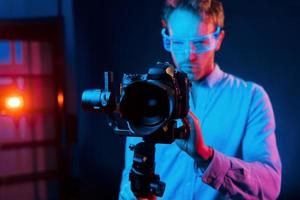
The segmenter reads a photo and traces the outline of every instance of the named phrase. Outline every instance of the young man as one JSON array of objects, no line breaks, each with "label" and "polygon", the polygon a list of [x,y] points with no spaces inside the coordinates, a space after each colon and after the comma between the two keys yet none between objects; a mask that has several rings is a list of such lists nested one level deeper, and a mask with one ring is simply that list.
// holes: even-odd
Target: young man
[{"label": "young man", "polygon": [[[224,17],[222,3],[218,0],[167,0],[163,18],[166,27],[162,31],[165,49],[170,52],[177,68],[187,74],[192,83],[190,98],[190,110],[188,118],[191,125],[191,132],[188,140],[178,140],[170,145],[156,145],[156,172],[167,185],[162,199],[199,199],[203,200],[228,198],[235,199],[275,199],[279,196],[281,181],[281,163],[276,144],[274,115],[270,101],[267,94],[262,87],[252,82],[245,81],[222,71],[214,60],[215,52],[220,49],[224,35],[223,27]],[[120,191],[120,199],[135,199],[130,190],[130,184],[128,177],[132,162],[132,153],[128,148],[128,144],[135,144],[141,140],[134,138],[128,138],[126,148],[126,159]]]}]

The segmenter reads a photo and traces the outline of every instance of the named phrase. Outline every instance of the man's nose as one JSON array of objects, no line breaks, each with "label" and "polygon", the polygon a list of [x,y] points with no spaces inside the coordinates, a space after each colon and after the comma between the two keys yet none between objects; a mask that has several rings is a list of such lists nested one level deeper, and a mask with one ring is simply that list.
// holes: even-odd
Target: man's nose
[{"label": "man's nose", "polygon": [[190,44],[186,44],[184,51],[185,59],[188,59],[190,61],[195,61],[197,58],[197,52],[196,54],[195,49],[196,51],[195,46],[192,45],[194,44],[188,43]]},{"label": "man's nose", "polygon": [[196,53],[192,51],[190,51],[189,56],[189,60],[191,61],[195,61],[197,57]]},{"label": "man's nose", "polygon": [[185,54],[186,56],[189,60],[190,61],[195,61],[197,57],[197,54],[195,52],[195,47],[191,44],[189,44],[185,50]]},{"label": "man's nose", "polygon": [[195,61],[197,57],[197,54],[189,48],[184,50],[184,55],[185,59],[186,59],[190,61]]}]

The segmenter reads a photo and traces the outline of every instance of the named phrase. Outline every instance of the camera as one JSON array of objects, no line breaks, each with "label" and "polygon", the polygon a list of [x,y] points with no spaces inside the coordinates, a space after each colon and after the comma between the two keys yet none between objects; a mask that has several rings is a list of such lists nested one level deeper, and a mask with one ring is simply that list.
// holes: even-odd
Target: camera
[{"label": "camera", "polygon": [[182,135],[186,134],[185,127],[177,128],[177,120],[185,118],[189,109],[189,97],[190,83],[185,73],[176,70],[171,64],[159,62],[150,68],[146,74],[124,74],[121,84],[119,101],[117,100],[116,95],[113,91],[113,76],[112,72],[105,72],[105,89],[99,89],[85,90],[82,95],[82,106],[84,110],[103,112],[107,114],[108,118],[108,123],[113,129],[116,135],[143,137],[157,143],[172,143],[174,139],[183,137]]},{"label": "camera", "polygon": [[[131,189],[135,196],[144,198],[153,195],[162,196],[165,189],[165,183],[161,181],[159,175],[154,174],[155,164],[155,143],[171,143],[176,139],[187,138],[190,131],[189,125],[186,119],[189,109],[189,97],[190,83],[185,73],[178,71],[170,64],[158,62],[157,64],[150,68],[146,74],[124,74],[121,84],[119,99],[114,91],[113,76],[113,72],[105,72],[104,77],[105,86],[104,89],[95,89],[85,90],[82,95],[82,106],[84,110],[102,112],[106,114],[108,119],[108,123],[112,128],[115,134],[123,136],[128,136],[143,137],[143,142],[130,146],[130,150],[134,151],[134,155],[132,167],[129,174],[129,179],[131,183]],[[178,127],[177,120],[182,120],[182,125]]]}]

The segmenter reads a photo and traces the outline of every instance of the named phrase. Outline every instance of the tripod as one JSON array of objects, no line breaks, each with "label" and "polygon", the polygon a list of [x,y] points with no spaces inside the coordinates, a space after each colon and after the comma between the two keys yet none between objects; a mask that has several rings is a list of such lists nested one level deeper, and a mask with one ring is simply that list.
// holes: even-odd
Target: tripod
[{"label": "tripod", "polygon": [[177,138],[187,138],[190,130],[186,123],[182,126],[178,128],[175,127],[176,123],[174,120],[171,120],[165,127],[158,130],[152,135],[148,137],[143,137],[144,141],[139,143],[136,145],[130,145],[129,149],[134,151],[133,163],[130,171],[129,178],[131,182],[131,189],[135,196],[145,198],[155,195],[161,197],[163,196],[166,185],[164,182],[160,181],[160,176],[155,173],[155,143],[171,143]]},{"label": "tripod", "polygon": [[144,141],[139,143],[133,147],[133,146],[129,147],[134,151],[134,155],[132,167],[129,176],[131,183],[131,189],[136,197],[143,197],[145,198],[153,195],[161,197],[163,195],[165,188],[165,183],[161,181],[159,175],[154,173],[155,169],[155,145],[156,144]]}]

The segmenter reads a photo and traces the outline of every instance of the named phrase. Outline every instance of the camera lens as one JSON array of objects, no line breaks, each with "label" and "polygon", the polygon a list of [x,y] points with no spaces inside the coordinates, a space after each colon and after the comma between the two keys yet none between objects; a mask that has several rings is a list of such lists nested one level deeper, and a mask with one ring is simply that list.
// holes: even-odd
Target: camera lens
[{"label": "camera lens", "polygon": [[140,82],[137,82],[128,86],[126,90],[125,94],[121,101],[120,108],[121,113],[124,119],[128,120],[132,125],[139,126],[155,126],[159,124],[165,120],[169,116],[170,110],[170,103],[167,91],[163,88],[158,85],[149,82],[144,81]]}]

